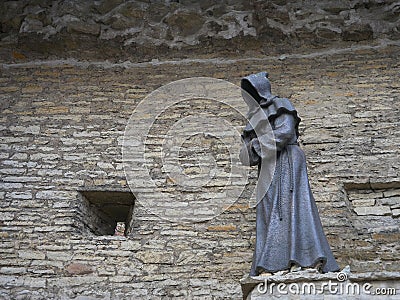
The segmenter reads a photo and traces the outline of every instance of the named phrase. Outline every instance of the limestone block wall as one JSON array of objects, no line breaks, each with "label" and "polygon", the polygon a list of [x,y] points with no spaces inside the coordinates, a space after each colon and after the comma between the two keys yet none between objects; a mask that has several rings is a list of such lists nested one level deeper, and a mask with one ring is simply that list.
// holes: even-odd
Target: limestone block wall
[{"label": "limestone block wall", "polygon": [[[122,164],[121,148],[125,127],[134,108],[149,92],[171,81],[187,77],[206,76],[224,79],[238,85],[241,77],[262,70],[269,71],[274,93],[291,98],[302,119],[300,143],[307,156],[310,181],[328,240],[340,266],[351,265],[353,272],[391,271],[400,273],[398,243],[400,235],[398,211],[400,125],[399,120],[398,46],[340,50],[307,55],[294,55],[224,60],[192,60],[131,64],[96,63],[71,61],[44,61],[1,65],[0,82],[1,99],[0,192],[0,297],[7,299],[40,299],[44,298],[71,299],[81,296],[103,299],[206,298],[241,298],[239,279],[249,272],[255,236],[255,210],[248,207],[249,191],[222,214],[210,221],[191,224],[171,223],[151,214],[136,201],[127,236],[96,235],[84,226],[81,191],[86,190],[129,192]],[[248,190],[254,185],[257,170],[253,169]],[[213,113],[221,116],[221,110],[210,108]]]}]

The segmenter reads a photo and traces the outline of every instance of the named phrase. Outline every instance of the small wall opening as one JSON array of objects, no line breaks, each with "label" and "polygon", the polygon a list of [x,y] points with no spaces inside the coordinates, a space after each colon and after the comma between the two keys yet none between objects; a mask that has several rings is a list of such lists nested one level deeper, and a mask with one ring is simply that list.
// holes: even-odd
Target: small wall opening
[{"label": "small wall opening", "polygon": [[131,221],[135,199],[134,195],[130,192],[120,191],[80,191],[82,198],[81,212],[82,214],[81,219],[86,230],[98,235],[108,235],[125,236],[129,232],[129,228]]}]

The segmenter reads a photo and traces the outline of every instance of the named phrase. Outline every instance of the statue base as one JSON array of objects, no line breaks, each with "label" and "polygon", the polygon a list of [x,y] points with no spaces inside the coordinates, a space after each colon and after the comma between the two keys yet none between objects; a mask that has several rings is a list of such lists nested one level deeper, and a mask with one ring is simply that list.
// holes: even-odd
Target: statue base
[{"label": "statue base", "polygon": [[273,299],[353,299],[361,299],[372,298],[379,299],[375,296],[382,296],[386,299],[400,299],[400,272],[381,272],[351,273],[347,266],[343,271],[339,272],[321,273],[306,270],[297,272],[289,273],[282,276],[277,275],[267,276],[246,276],[240,280],[244,300]]}]

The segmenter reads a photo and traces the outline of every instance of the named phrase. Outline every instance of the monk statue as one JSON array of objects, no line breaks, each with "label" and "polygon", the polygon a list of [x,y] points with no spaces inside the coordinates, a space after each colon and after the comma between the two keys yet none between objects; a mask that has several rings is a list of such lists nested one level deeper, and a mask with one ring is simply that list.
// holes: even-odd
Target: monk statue
[{"label": "monk statue", "polygon": [[[266,72],[245,76],[241,81],[242,93],[249,108],[248,118],[249,122],[245,127],[242,137],[244,143],[240,153],[240,159],[243,164],[250,166],[258,166],[259,171],[257,187],[256,224],[256,240],[250,276],[268,275],[305,269],[315,269],[323,273],[339,270],[323,230],[317,207],[311,191],[307,173],[306,158],[298,143],[298,126],[301,121],[296,110],[288,99],[275,96],[271,94],[271,85]],[[260,169],[263,164],[276,164],[270,179]],[[273,138],[266,138],[267,124],[272,131]],[[261,184],[267,181],[271,184]],[[252,98],[253,103],[247,99]]]}]

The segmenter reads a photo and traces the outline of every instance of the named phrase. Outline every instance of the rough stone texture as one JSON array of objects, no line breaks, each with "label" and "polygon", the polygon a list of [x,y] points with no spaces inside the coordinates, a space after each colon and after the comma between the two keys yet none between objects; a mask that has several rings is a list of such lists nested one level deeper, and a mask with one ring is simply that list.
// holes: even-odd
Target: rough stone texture
[{"label": "rough stone texture", "polygon": [[[66,267],[66,271],[71,275],[81,275],[93,273],[91,266],[79,263],[71,263]],[[57,257],[59,253],[60,252],[56,252]]]},{"label": "rough stone texture", "polygon": [[400,36],[400,3],[395,0],[310,1],[283,0],[265,1],[254,0],[196,1],[123,1],[119,0],[83,1],[35,1],[23,0],[21,1],[2,1],[0,5],[0,22],[1,55],[7,60],[23,60],[27,58],[41,58],[56,55],[63,55],[63,57],[105,58],[140,60],[144,58],[172,56],[181,57],[189,57],[194,53],[214,56],[216,52],[223,53],[239,54],[249,50],[254,53],[265,54],[294,51],[299,48],[308,49],[312,47],[320,48],[336,42],[357,42],[383,38],[397,40]]},{"label": "rough stone texture", "polygon": [[[40,61],[17,64],[2,64],[0,76],[1,117],[0,158],[1,187],[0,192],[0,297],[7,299],[37,298],[87,299],[222,298],[238,299],[242,296],[239,279],[249,272],[255,236],[255,210],[248,207],[248,191],[236,203],[212,221],[185,225],[164,221],[146,211],[141,205],[136,203],[128,237],[99,236],[84,230],[79,190],[101,189],[111,191],[129,191],[122,166],[121,147],[125,127],[134,108],[149,92],[173,80],[197,76],[209,76],[239,83],[241,77],[262,70],[268,70],[276,94],[292,99],[302,118],[300,142],[306,153],[311,183],[328,240],[340,266],[351,265],[353,272],[399,272],[399,242],[400,234],[398,212],[400,136],[399,109],[399,45],[334,49],[315,54],[222,59],[205,59],[140,63],[128,62],[114,65],[110,62],[58,61]],[[357,200],[374,199],[376,206],[391,208],[391,216],[357,215],[352,203]],[[249,189],[254,185],[257,170],[252,170]],[[220,108],[210,106],[210,111],[221,115]]]}]

